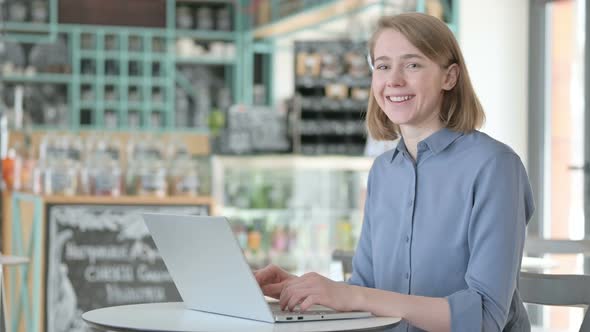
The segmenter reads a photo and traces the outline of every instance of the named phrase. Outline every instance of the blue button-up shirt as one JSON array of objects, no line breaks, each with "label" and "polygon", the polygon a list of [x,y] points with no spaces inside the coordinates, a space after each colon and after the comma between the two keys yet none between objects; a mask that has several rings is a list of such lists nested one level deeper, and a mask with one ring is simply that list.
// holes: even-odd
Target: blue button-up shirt
[{"label": "blue button-up shirt", "polygon": [[[415,295],[447,298],[450,306],[452,331],[526,331],[531,327],[516,288],[525,237],[525,228],[534,210],[531,188],[523,165],[517,154],[507,146],[478,131],[462,134],[445,128],[438,131],[419,143],[416,162],[410,156],[402,139],[396,148],[377,157],[369,173],[367,197],[361,235],[353,260],[353,273],[349,283],[356,285]],[[420,331],[403,321],[394,331]]]}]

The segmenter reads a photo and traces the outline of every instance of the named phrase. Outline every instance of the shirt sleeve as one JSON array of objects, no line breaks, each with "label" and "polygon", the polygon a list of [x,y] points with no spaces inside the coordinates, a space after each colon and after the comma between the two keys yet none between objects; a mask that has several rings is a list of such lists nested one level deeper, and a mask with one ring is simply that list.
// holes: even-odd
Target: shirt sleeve
[{"label": "shirt sleeve", "polygon": [[365,200],[364,214],[360,237],[353,259],[353,270],[351,278],[348,281],[349,284],[354,285],[374,288],[375,286],[373,270],[372,249],[370,222],[371,180],[372,182],[372,170],[369,174],[367,184],[367,192]]},{"label": "shirt sleeve", "polygon": [[451,313],[451,331],[457,332],[478,331],[502,331],[506,323],[520,268],[527,224],[534,210],[531,190],[527,175],[518,156],[512,153],[502,153],[495,156],[482,167],[474,181],[473,192],[473,205],[468,232],[469,262],[465,278],[468,288],[454,293],[447,297]]}]

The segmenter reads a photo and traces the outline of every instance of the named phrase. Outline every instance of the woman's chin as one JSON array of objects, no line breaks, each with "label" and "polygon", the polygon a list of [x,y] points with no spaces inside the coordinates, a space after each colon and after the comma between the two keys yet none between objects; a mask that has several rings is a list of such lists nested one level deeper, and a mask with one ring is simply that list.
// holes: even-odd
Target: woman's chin
[{"label": "woman's chin", "polygon": [[396,112],[386,112],[388,119],[392,122],[397,125],[401,125],[406,124],[411,121],[411,117],[408,115],[410,114],[394,111]]}]

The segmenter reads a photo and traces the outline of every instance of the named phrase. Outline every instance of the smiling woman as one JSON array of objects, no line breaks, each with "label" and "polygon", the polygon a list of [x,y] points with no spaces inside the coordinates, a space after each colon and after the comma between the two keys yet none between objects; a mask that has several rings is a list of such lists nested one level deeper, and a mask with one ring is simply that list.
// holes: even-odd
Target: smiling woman
[{"label": "smiling woman", "polygon": [[374,50],[374,70],[372,81],[373,97],[382,111],[392,123],[398,125],[404,136],[415,136],[416,130],[428,131],[423,133],[428,136],[444,126],[441,117],[441,108],[444,91],[448,91],[454,87],[458,74],[458,65],[454,63],[447,67],[443,68],[425,56],[400,33],[392,29],[384,29],[377,37]]},{"label": "smiling woman", "polygon": [[[369,43],[370,59],[374,71],[372,83],[372,93],[367,112],[367,126],[372,136],[377,139],[394,140],[401,135],[400,121],[405,122],[402,114],[400,119],[395,118],[395,112],[387,110],[384,97],[378,98],[382,93],[388,93],[399,101],[413,99],[415,95],[405,93],[414,89],[419,89],[418,100],[413,102],[413,112],[405,112],[406,116],[418,113],[413,122],[422,120],[419,115],[426,116],[432,126],[442,125],[454,130],[466,132],[479,128],[485,119],[483,109],[473,89],[461,51],[451,31],[440,20],[427,20],[420,22],[425,15],[413,14],[411,15],[400,15],[393,19],[384,16],[378,23],[378,28]],[[456,84],[458,89],[452,89]]]},{"label": "smiling woman", "polygon": [[320,304],[342,311],[369,311],[378,316],[393,316],[405,319],[394,331],[530,331],[530,323],[516,287],[524,243],[526,226],[534,210],[530,185],[522,161],[511,148],[476,130],[484,121],[484,113],[472,87],[462,54],[452,33],[442,21],[417,12],[381,18],[369,44],[373,73],[367,120],[368,133],[375,139],[389,140],[401,137],[397,147],[376,158],[369,174],[364,217],[360,239],[353,258],[353,272],[348,284],[337,283],[315,273],[296,277],[272,265],[256,272],[256,278],[265,294],[279,299],[283,310],[306,309],[313,304]]}]

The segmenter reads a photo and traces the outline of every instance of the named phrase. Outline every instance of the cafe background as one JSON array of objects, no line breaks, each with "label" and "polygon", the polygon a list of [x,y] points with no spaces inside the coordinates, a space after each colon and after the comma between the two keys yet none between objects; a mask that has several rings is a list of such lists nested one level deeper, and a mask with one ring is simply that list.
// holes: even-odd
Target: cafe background
[{"label": "cafe background", "polygon": [[[0,0],[0,156],[2,160],[2,213],[0,242],[2,253],[30,257],[28,266],[5,269],[8,320],[14,331],[87,331],[79,315],[86,310],[120,304],[179,300],[179,296],[137,212],[145,210],[227,216],[249,263],[255,268],[273,262],[299,274],[314,270],[338,280],[346,277],[333,252],[354,250],[361,226],[367,174],[374,156],[396,144],[368,140],[363,122],[370,82],[366,44],[377,16],[418,10],[439,17],[449,25],[461,44],[474,85],[486,110],[487,120],[482,130],[511,146],[522,157],[533,185],[538,210],[527,232],[543,237],[574,240],[588,237],[588,119],[586,115],[586,53],[587,7],[584,0],[543,1],[527,0],[323,0]],[[556,331],[575,330],[581,321],[582,309],[532,308],[534,323]],[[589,273],[587,259],[580,255],[543,256],[546,272]]]}]

